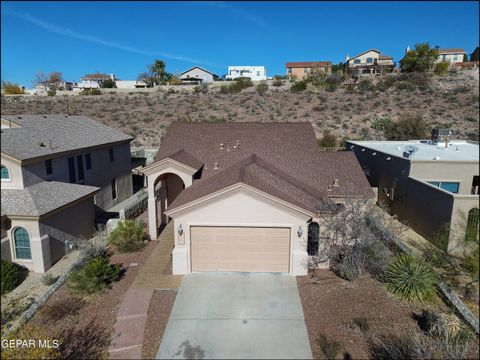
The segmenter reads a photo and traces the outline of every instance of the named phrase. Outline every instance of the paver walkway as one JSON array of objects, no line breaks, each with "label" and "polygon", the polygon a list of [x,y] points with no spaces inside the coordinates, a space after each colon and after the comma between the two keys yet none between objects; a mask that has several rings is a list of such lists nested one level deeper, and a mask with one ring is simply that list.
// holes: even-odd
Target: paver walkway
[{"label": "paver walkway", "polygon": [[111,359],[141,359],[142,349],[145,329],[150,301],[155,290],[177,290],[182,280],[182,276],[169,274],[168,268],[171,260],[171,254],[173,247],[173,222],[167,225],[158,238],[158,242],[148,259],[146,263],[142,266],[133,283],[126,293],[119,308],[113,336],[109,351]]}]

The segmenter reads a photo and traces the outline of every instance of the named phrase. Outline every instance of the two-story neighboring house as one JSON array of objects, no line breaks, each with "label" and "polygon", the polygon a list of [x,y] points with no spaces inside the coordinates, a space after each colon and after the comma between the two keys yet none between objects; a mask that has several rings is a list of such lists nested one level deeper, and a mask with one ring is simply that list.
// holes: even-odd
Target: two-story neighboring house
[{"label": "two-story neighboring house", "polygon": [[461,248],[458,244],[460,233],[466,230],[471,234],[476,232],[478,237],[479,187],[479,144],[465,141],[442,139],[434,133],[432,140],[412,141],[347,141],[347,149],[354,152],[371,185],[378,188],[378,198],[379,204],[389,209],[392,215],[396,215],[409,226],[425,238],[433,240],[446,224],[450,226],[449,240],[444,249],[452,253],[458,252]]},{"label": "two-story neighboring house", "polygon": [[130,144],[132,137],[84,116],[50,115],[1,115],[1,178],[2,258],[7,258],[36,272],[44,272],[67,252],[69,245],[90,237],[95,228],[95,216],[112,207],[132,194],[132,186]]},{"label": "two-story neighboring house", "polygon": [[350,58],[348,53],[345,60],[347,70],[355,74],[371,74],[386,73],[394,71],[395,65],[392,57],[382,54],[379,50],[373,49],[368,50]]},{"label": "two-story neighboring house", "polygon": [[266,80],[267,78],[266,70],[265,66],[228,66],[228,73],[225,78],[233,80],[237,78],[244,77],[248,77],[253,81],[257,81]]},{"label": "two-story neighboring house", "polygon": [[466,54],[465,50],[460,48],[436,48],[437,52],[438,56],[437,55],[436,63],[440,63],[444,62],[452,64],[457,63],[462,63]]},{"label": "two-story neighboring house", "polygon": [[317,71],[322,72],[326,74],[330,74],[331,72],[332,66],[331,62],[327,61],[320,62],[290,62],[286,63],[286,77],[294,77],[298,79],[303,79],[313,72]]}]

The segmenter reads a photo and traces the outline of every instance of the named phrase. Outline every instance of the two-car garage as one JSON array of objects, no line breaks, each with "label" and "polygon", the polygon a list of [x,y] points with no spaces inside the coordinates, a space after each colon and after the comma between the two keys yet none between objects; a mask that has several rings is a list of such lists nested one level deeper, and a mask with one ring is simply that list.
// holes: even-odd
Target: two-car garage
[{"label": "two-car garage", "polygon": [[250,227],[218,226],[191,226],[190,231],[191,265],[191,272],[217,271],[265,272],[288,273],[290,260],[290,228],[274,227]]}]

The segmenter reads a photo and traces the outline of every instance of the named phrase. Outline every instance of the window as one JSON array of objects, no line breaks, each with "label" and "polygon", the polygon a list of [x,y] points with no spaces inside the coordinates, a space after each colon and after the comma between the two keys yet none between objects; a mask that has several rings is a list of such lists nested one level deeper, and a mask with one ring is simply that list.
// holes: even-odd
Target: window
[{"label": "window", "polygon": [[373,58],[369,57],[366,59],[366,62],[370,64],[373,63]]},{"label": "window", "polygon": [[311,222],[308,226],[308,234],[307,251],[308,255],[312,256],[318,254],[319,238],[319,224],[314,222]]},{"label": "window", "polygon": [[111,185],[112,197],[113,200],[117,198],[117,188],[116,179],[112,179],[111,181]]},{"label": "window", "polygon": [[15,250],[16,258],[19,259],[31,259],[31,252],[30,245],[29,236],[27,232],[24,228],[18,227],[20,228],[16,228],[13,232],[13,234],[15,245]]},{"label": "window", "polygon": [[260,76],[260,71],[257,71],[257,76]]},{"label": "window", "polygon": [[458,193],[459,189],[459,182],[448,182],[432,181],[428,181],[428,183],[432,185],[440,188],[453,193]]},{"label": "window", "polygon": [[479,195],[479,176],[474,176],[473,178],[471,192],[472,195]]},{"label": "window", "polygon": [[304,73],[306,73],[310,72],[310,68],[306,67],[305,69],[304,67]]},{"label": "window", "polygon": [[91,154],[89,153],[85,155],[86,169],[89,170],[92,168],[91,159]]},{"label": "window", "polygon": [[352,62],[354,62],[354,64],[360,64],[361,63],[360,59],[356,59]]},{"label": "window", "polygon": [[458,55],[454,55],[453,60],[454,61],[458,61]]},{"label": "window", "polygon": [[73,157],[69,158],[68,157],[68,161],[69,173],[70,183],[75,183],[76,181],[75,166],[75,162]]},{"label": "window", "polygon": [[1,180],[9,180],[10,178],[9,172],[8,168],[3,165],[1,165]]},{"label": "window", "polygon": [[77,161],[78,179],[79,181],[83,181],[84,179],[83,159],[82,155],[78,155],[80,156],[77,156]]},{"label": "window", "polygon": [[50,159],[48,160],[46,160],[45,163],[46,174],[49,175],[51,175],[53,172],[52,164],[52,160]]},{"label": "window", "polygon": [[287,74],[291,74],[292,72],[292,68],[287,68]]},{"label": "window", "polygon": [[112,148],[109,149],[109,154],[110,162],[113,162],[114,160],[114,149]]}]

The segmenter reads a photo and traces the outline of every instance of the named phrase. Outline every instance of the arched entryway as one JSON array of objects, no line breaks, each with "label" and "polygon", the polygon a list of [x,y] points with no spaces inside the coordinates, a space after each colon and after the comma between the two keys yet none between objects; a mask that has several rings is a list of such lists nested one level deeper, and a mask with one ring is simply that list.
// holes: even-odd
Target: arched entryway
[{"label": "arched entryway", "polygon": [[156,234],[158,234],[164,226],[168,223],[169,219],[164,213],[168,206],[168,205],[172,203],[185,188],[185,184],[179,176],[173,173],[164,173],[156,178],[153,185],[154,189],[155,209],[155,215],[153,219],[149,217],[149,221],[155,220],[155,228],[157,229]]}]

